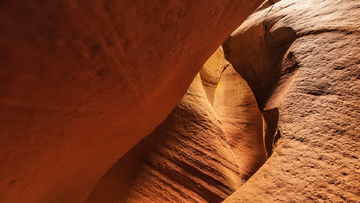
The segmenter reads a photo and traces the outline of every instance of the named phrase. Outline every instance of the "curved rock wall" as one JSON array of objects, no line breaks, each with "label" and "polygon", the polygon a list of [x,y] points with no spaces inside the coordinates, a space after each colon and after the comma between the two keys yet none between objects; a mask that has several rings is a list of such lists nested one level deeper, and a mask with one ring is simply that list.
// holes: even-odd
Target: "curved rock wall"
[{"label": "curved rock wall", "polygon": [[[230,54],[228,59],[249,83],[264,111],[278,109],[278,133],[281,138],[273,154],[269,159],[251,179],[223,202],[351,202],[360,202],[360,164],[359,160],[360,134],[359,122],[360,108],[360,76],[360,2],[356,1],[318,0],[314,1],[310,0],[299,1],[293,0],[284,0],[252,15],[231,37],[224,45],[224,51]],[[256,42],[251,46],[249,45],[253,38]],[[246,51],[240,47],[249,46]],[[259,55],[258,61],[255,57],[245,57]]]},{"label": "curved rock wall", "polygon": [[169,2],[160,0],[105,1],[95,0],[85,2],[77,0],[32,1],[0,1],[0,159],[0,202],[82,202],[103,174],[122,156],[141,139],[147,135],[162,122],[178,102],[205,61],[241,22],[254,11],[261,1],[173,1]]}]

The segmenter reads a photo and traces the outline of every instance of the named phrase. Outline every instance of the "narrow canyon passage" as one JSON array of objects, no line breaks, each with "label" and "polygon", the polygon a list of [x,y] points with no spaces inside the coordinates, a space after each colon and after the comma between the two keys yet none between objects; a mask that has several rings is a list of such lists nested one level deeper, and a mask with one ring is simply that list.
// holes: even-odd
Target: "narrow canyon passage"
[{"label": "narrow canyon passage", "polygon": [[[202,112],[208,117],[207,111],[211,110],[222,131],[218,134],[206,131],[211,127],[202,124],[208,120],[200,116],[189,116],[189,121],[200,125],[190,130],[180,127],[170,130],[174,136],[188,134],[190,139],[205,139],[195,147],[206,150],[209,145],[215,154],[219,153],[238,170],[230,176],[220,160],[215,163],[207,161],[209,154],[202,152],[194,154],[188,152],[183,160],[186,164],[176,161],[176,171],[191,175],[191,182],[185,178],[177,178],[171,165],[165,164],[171,174],[164,175],[176,185],[177,189],[165,187],[155,184],[157,176],[149,178],[142,176],[134,190],[141,191],[127,202],[136,202],[146,197],[166,202],[221,202],[301,202],[360,202],[359,163],[358,157],[359,139],[358,117],[359,113],[359,22],[353,17],[359,15],[359,3],[350,1],[340,9],[334,10],[332,4],[336,1],[310,1],[305,4],[296,1],[284,0],[274,4],[264,5],[244,22],[206,62],[200,72],[200,76],[204,90],[199,91],[202,99],[207,98],[206,105],[199,103],[202,107],[207,106]],[[104,196],[105,180],[101,180],[89,198]],[[116,172],[112,171],[113,176],[107,176],[107,181],[116,184],[116,173],[126,177],[119,165]],[[226,149],[218,150],[210,136],[219,136]],[[199,163],[192,162],[194,167],[202,164],[209,165],[193,169],[188,164],[189,155],[195,157]],[[166,160],[181,159],[182,154],[175,152],[166,154]],[[176,198],[160,197],[161,192],[151,193],[151,191],[166,191]],[[189,103],[186,107],[201,110],[196,103]],[[193,145],[182,144],[181,149],[194,149]],[[229,185],[233,182],[222,183],[230,177],[238,184]],[[299,16],[289,14],[289,10],[298,10]],[[149,182],[152,187],[140,187],[143,182]],[[190,92],[185,97],[197,97],[200,95]],[[155,171],[162,170],[158,167],[146,170]],[[109,197],[114,196],[117,192],[113,190]],[[213,187],[203,185],[210,182]],[[228,189],[224,194],[224,184]],[[237,187],[229,197],[225,197]],[[227,152],[233,156],[224,156]],[[315,13],[312,7],[318,8]],[[167,117],[176,120],[181,118]],[[324,18],[329,15],[333,18]],[[211,160],[221,159],[217,157]]]},{"label": "narrow canyon passage", "polygon": [[9,203],[75,203],[79,202],[94,203],[102,202],[143,203],[181,202],[186,203],[257,203],[360,202],[360,0],[236,0],[210,1],[116,0],[112,1],[94,0],[85,3],[79,0],[26,1],[16,0],[0,0],[0,202]]}]

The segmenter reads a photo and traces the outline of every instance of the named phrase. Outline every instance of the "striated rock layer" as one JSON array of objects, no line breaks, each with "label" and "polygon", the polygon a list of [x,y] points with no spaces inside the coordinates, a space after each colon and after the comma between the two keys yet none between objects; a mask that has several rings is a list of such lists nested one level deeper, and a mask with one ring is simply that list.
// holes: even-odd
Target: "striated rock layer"
[{"label": "striated rock layer", "polygon": [[0,1],[0,165],[0,202],[82,202],[100,178],[119,158],[163,121],[185,93],[189,85],[206,60],[240,23],[258,7],[261,0],[247,1],[168,1],[157,0],[107,1],[93,0],[85,3],[79,0],[27,1],[6,1]]},{"label": "striated rock layer", "polygon": [[223,203],[242,202],[360,202],[360,163],[359,159],[360,139],[360,32],[360,1],[319,0],[311,1],[283,0],[254,14],[238,28],[224,44],[224,50],[229,61],[233,66],[248,82],[262,110],[266,111],[263,117],[271,123],[279,123],[276,130],[268,128],[268,131],[277,132],[277,138],[282,136],[273,154],[254,176],[232,195]]}]

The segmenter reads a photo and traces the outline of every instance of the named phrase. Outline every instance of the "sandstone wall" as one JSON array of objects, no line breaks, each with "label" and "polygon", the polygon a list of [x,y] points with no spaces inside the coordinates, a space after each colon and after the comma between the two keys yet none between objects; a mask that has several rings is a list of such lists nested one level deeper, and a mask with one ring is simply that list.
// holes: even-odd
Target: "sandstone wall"
[{"label": "sandstone wall", "polygon": [[162,122],[182,97],[191,82],[206,60],[240,23],[254,11],[261,1],[173,1],[169,2],[160,0],[105,1],[95,0],[85,2],[76,0],[32,1],[0,1],[0,178],[0,202],[82,202],[103,174],[122,156],[141,139],[147,135]]}]

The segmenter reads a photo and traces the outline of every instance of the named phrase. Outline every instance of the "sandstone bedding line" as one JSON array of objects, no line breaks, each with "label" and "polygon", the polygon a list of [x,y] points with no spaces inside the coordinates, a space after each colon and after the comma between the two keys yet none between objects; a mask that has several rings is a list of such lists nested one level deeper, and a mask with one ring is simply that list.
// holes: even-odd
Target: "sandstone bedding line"
[{"label": "sandstone bedding line", "polygon": [[260,4],[262,0],[246,1],[197,1],[127,0],[108,1],[94,0],[86,2],[76,0],[30,1],[0,1],[0,163],[0,202],[83,202],[100,178],[116,161],[164,120],[185,93],[191,82],[204,63],[216,49]]}]

